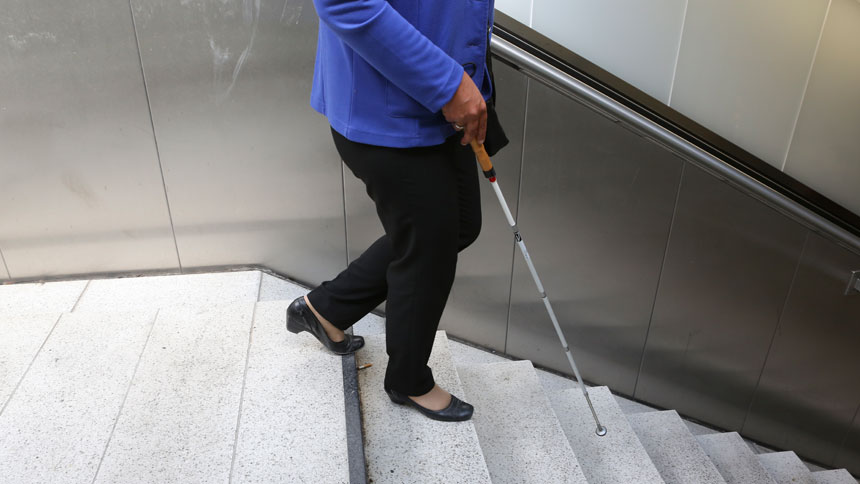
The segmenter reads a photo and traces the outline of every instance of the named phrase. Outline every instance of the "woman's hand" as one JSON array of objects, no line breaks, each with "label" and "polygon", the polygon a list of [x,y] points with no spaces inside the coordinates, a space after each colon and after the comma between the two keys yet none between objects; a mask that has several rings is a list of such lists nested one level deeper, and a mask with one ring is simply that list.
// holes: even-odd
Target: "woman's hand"
[{"label": "woman's hand", "polygon": [[486,136],[487,116],[486,104],[479,90],[470,77],[464,72],[461,82],[456,92],[451,100],[443,106],[442,111],[447,121],[459,126],[463,127],[464,134],[460,144],[465,145],[470,143],[472,139],[476,139],[479,143],[483,144]]}]

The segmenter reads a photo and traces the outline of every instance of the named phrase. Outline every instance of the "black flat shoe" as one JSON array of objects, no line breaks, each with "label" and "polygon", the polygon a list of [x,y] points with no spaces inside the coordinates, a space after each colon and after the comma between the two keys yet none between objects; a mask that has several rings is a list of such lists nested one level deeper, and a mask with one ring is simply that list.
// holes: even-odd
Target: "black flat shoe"
[{"label": "black flat shoe", "polygon": [[339,342],[335,342],[330,339],[319,321],[305,302],[304,297],[299,297],[292,302],[287,310],[287,320],[286,325],[289,332],[297,334],[303,331],[307,331],[314,336],[328,349],[334,353],[340,355],[344,355],[353,353],[364,346],[364,339],[360,336],[345,334],[345,339]]},{"label": "black flat shoe", "polygon": [[418,404],[407,396],[394,390],[386,390],[389,397],[394,403],[404,405],[410,405],[429,418],[434,420],[454,422],[469,420],[473,414],[474,408],[472,405],[462,401],[453,395],[451,395],[451,401],[447,408],[436,411],[425,408]]}]

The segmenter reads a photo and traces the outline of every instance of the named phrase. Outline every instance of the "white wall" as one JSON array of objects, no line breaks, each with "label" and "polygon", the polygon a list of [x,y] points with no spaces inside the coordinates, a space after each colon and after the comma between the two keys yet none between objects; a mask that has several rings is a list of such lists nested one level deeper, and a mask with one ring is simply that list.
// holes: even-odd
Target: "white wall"
[{"label": "white wall", "polygon": [[549,37],[791,175],[858,214],[860,211],[860,112],[860,2],[856,0],[720,0],[497,0],[496,8]]}]

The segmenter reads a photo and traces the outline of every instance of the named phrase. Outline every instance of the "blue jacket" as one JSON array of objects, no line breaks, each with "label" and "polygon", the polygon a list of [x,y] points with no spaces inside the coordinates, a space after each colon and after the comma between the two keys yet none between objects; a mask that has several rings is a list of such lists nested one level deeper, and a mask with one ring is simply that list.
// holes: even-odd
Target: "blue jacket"
[{"label": "blue jacket", "polygon": [[326,116],[334,129],[350,140],[367,144],[394,147],[430,146],[441,143],[455,132],[440,110],[454,95],[466,70],[487,100],[492,88],[486,69],[486,52],[493,20],[493,0],[313,0],[320,19],[317,53],[310,106]]}]

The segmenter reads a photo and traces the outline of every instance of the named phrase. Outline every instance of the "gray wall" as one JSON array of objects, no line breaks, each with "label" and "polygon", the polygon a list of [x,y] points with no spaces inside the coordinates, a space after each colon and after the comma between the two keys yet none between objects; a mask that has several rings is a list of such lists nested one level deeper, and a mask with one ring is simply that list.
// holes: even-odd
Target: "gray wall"
[{"label": "gray wall", "polygon": [[860,3],[856,0],[729,0],[719,1],[697,0],[496,0],[497,8],[586,58],[796,178],[854,212],[860,214],[860,162],[860,92],[856,87],[860,81]]},{"label": "gray wall", "polygon": [[[134,0],[130,4],[92,1],[80,6],[0,0],[0,75],[0,234],[1,280],[101,272],[174,271],[233,264],[259,264],[312,285],[332,276],[382,232],[361,186],[336,158],[325,120],[307,107],[317,24],[310,0],[189,2]],[[513,143],[495,159],[503,187],[587,380],[781,447],[795,448],[811,458],[859,471],[856,368],[860,367],[860,296],[843,295],[851,271],[860,269],[860,257],[607,117],[500,64],[497,68],[500,113]],[[492,193],[484,187],[484,232],[461,257],[458,276],[442,326],[455,335],[567,373],[566,362]],[[821,129],[810,110],[809,129]]]}]

